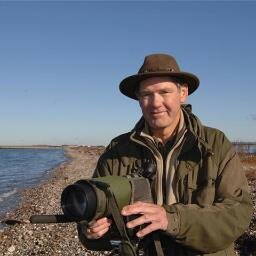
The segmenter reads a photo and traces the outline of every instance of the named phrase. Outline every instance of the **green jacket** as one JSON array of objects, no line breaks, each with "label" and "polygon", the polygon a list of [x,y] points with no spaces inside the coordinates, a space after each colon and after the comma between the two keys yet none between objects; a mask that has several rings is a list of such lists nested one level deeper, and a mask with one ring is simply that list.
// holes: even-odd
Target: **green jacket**
[{"label": "green jacket", "polygon": [[[197,117],[192,113],[188,107],[182,107],[187,132],[180,150],[172,156],[172,162],[175,167],[175,183],[173,187],[177,203],[170,205],[163,205],[166,209],[169,222],[168,229],[164,232],[159,232],[165,255],[234,255],[233,243],[248,227],[252,212],[252,204],[248,190],[247,180],[242,169],[240,161],[232,145],[221,131],[203,126]],[[127,175],[141,168],[147,168],[147,164],[151,162],[155,164],[157,172],[169,165],[165,163],[157,145],[140,136],[140,132],[143,128],[144,120],[140,120],[133,130],[114,139],[100,158],[93,177],[109,175]],[[103,245],[107,236],[97,240],[86,240],[78,227],[81,240],[88,249],[96,250],[99,244]],[[151,248],[149,255],[153,255]],[[167,155],[166,159],[170,160]]]}]

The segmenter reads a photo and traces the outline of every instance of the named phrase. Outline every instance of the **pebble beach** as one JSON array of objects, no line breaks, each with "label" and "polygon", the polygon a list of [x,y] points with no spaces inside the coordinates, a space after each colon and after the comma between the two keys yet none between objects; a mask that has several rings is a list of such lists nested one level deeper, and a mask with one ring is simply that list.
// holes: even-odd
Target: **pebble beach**
[{"label": "pebble beach", "polygon": [[94,169],[99,156],[103,152],[104,147],[80,147],[72,148],[70,147],[66,149],[66,153],[69,160],[56,168],[53,172],[50,179],[33,188],[22,191],[22,200],[20,206],[15,210],[8,213],[5,219],[22,221],[18,224],[12,224],[0,231],[0,255],[26,256],[39,255],[49,255],[53,256],[58,255],[68,256],[73,255],[105,255],[96,252],[88,251],[81,245],[78,238],[75,223],[55,224],[33,224],[29,223],[30,216],[34,214],[61,214],[60,199],[61,194],[64,188],[69,185],[80,179],[90,178]]},{"label": "pebble beach", "polygon": [[[55,224],[33,224],[29,223],[30,216],[34,214],[61,214],[60,201],[61,193],[65,187],[80,179],[90,178],[100,155],[103,151],[105,147],[67,147],[65,151],[69,160],[56,168],[52,173],[51,177],[34,188],[27,189],[22,192],[22,198],[19,208],[7,213],[5,220],[17,220],[21,223],[10,222],[4,229],[0,230],[0,255],[15,255],[19,256],[42,255],[49,255],[53,256],[58,255],[107,255],[107,253],[101,253],[86,250],[81,244],[78,238],[75,223]],[[256,248],[252,247],[256,245],[256,216],[254,215],[250,227],[240,239],[237,248],[242,251],[241,255],[256,255]],[[254,202],[255,208],[256,194],[256,156],[249,158],[242,156],[242,162],[249,181],[251,192]],[[254,214],[256,210],[254,207]]]}]

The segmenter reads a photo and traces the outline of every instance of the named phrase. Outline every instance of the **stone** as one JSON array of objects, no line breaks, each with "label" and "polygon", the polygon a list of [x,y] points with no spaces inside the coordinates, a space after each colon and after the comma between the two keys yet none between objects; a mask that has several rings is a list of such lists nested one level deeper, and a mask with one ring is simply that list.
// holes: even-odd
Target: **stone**
[{"label": "stone", "polygon": [[13,253],[15,250],[15,246],[13,245],[8,248],[8,252]]}]

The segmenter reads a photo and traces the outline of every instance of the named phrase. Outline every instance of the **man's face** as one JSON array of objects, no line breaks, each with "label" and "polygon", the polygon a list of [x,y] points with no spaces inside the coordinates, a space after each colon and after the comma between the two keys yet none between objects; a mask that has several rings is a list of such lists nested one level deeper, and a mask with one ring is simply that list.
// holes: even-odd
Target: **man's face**
[{"label": "man's face", "polygon": [[174,127],[175,128],[179,121],[180,113],[180,108],[181,104],[185,102],[188,95],[188,90],[186,86],[179,87],[168,77],[154,77],[141,81],[138,93],[138,97],[141,109],[144,117],[151,129],[159,131],[169,129],[172,131]]}]

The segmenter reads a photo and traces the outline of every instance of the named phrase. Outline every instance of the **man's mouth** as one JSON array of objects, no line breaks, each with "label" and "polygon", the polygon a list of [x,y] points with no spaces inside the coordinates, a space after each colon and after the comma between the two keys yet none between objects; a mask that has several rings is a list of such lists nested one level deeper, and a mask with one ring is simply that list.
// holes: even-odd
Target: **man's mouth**
[{"label": "man's mouth", "polygon": [[167,111],[155,111],[151,112],[151,115],[154,117],[156,117],[164,115],[166,112]]}]

